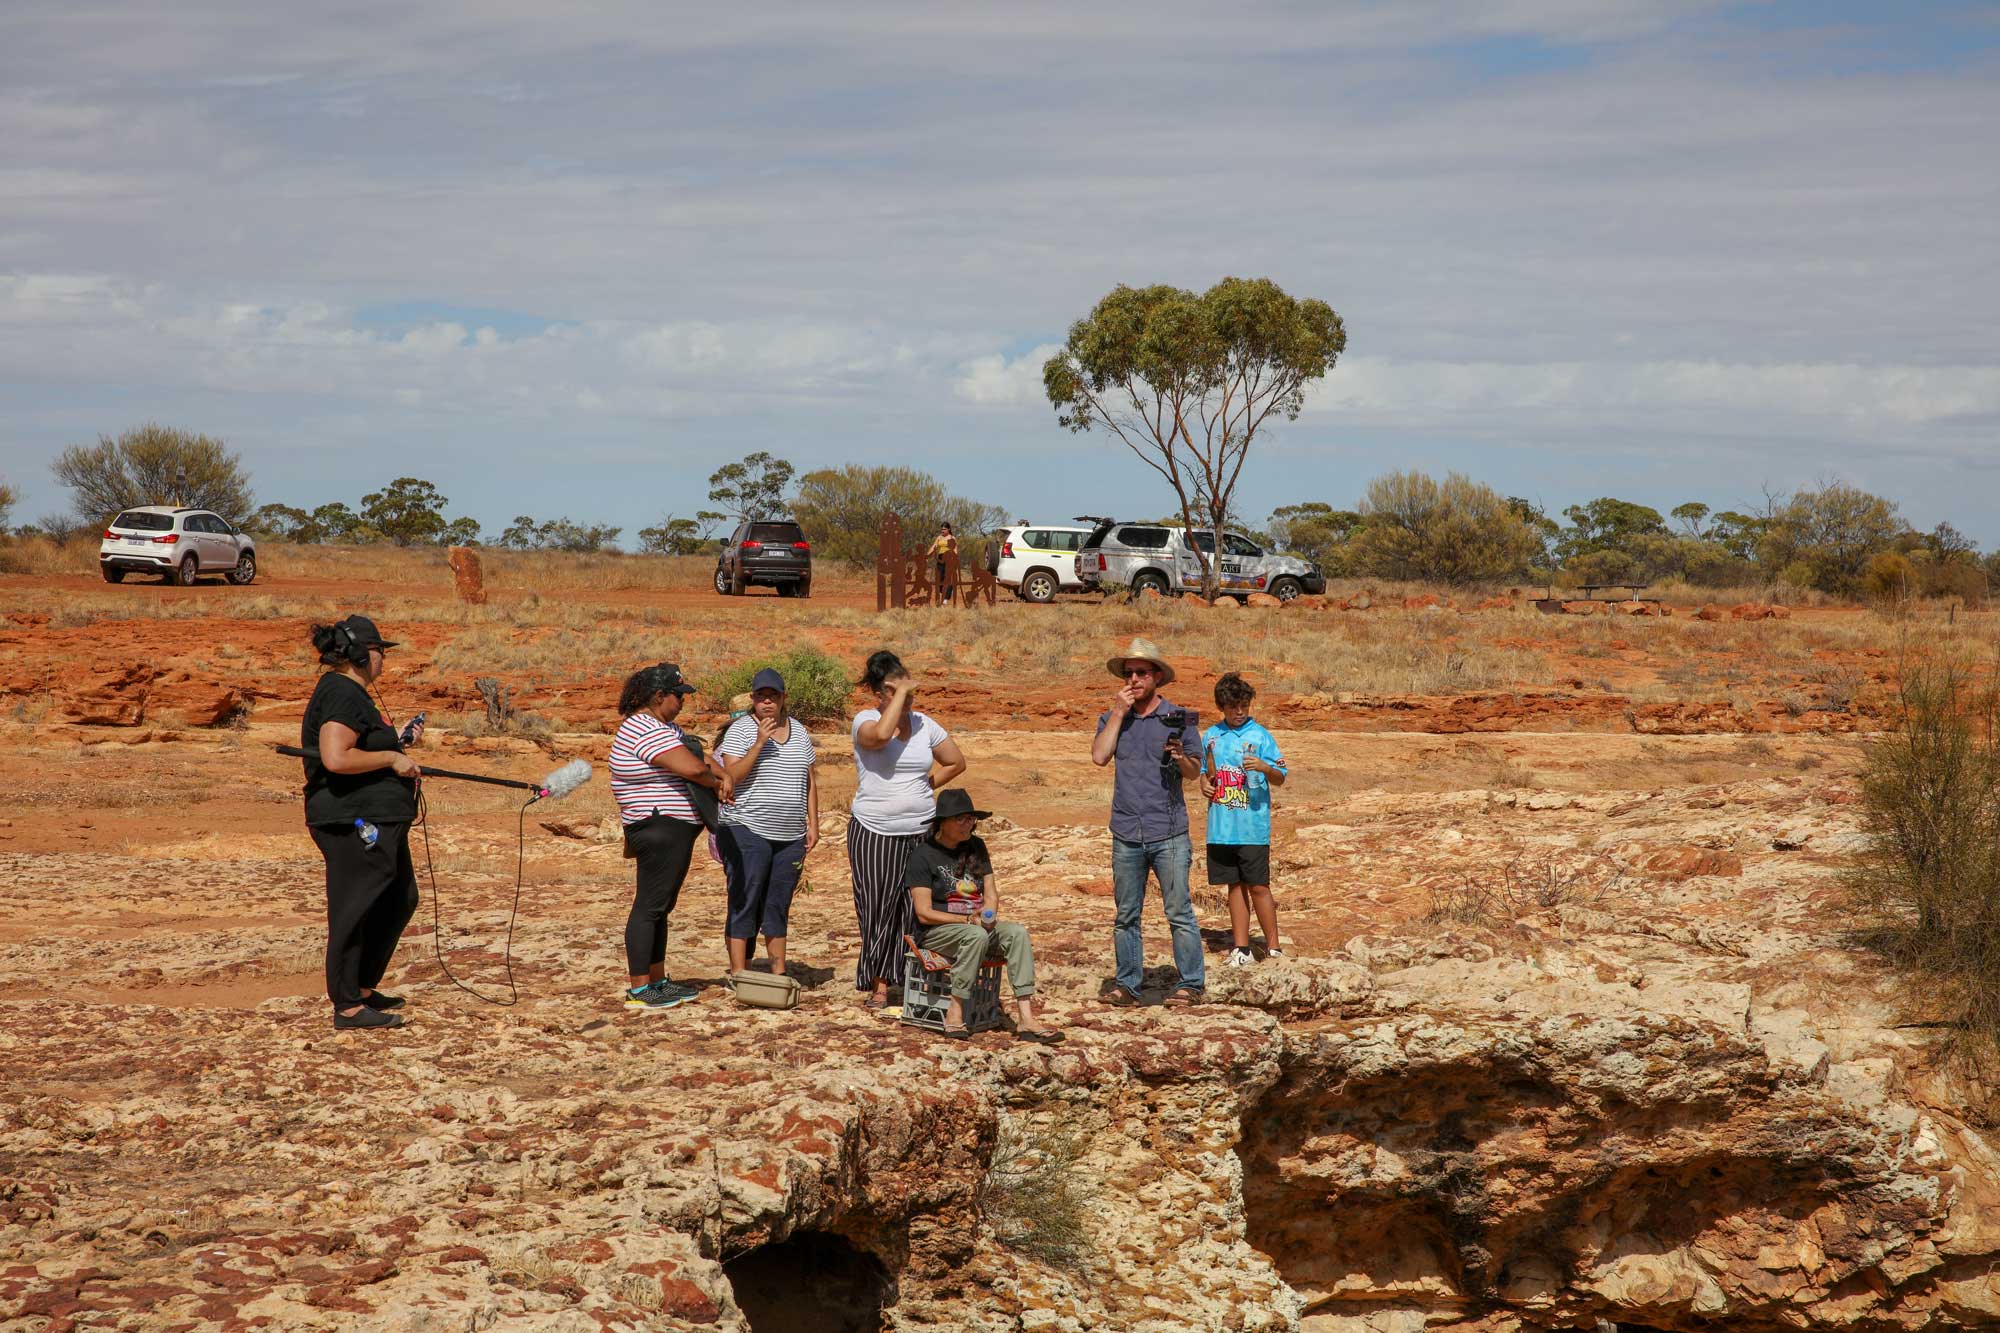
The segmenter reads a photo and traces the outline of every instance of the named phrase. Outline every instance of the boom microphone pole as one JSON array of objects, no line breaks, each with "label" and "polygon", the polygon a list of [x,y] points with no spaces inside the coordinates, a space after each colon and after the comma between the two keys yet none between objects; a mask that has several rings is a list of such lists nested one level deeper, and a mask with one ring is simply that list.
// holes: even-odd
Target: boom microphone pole
[{"label": "boom microphone pole", "polygon": [[[539,783],[422,766],[423,776],[446,778],[524,790],[534,793],[529,801],[560,798],[569,794],[589,781],[594,770],[587,760],[577,759],[563,765],[550,773]],[[318,750],[286,745],[274,746],[277,754],[319,760]]]}]

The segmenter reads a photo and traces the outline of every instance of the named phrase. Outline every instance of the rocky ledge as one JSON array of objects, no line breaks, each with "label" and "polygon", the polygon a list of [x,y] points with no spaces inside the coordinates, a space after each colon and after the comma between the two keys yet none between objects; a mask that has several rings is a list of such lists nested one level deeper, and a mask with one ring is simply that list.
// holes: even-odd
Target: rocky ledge
[{"label": "rocky ledge", "polygon": [[[528,1329],[1403,1330],[1979,1328],[2000,1321],[2000,1166],[1977,1133],[1909,1094],[1892,1028],[1819,1029],[1803,1010],[1759,1008],[1748,985],[1689,979],[1685,951],[1746,951],[1569,911],[1526,921],[1535,947],[1506,953],[1474,939],[1357,940],[1347,958],[1216,972],[1211,1003],[1186,1010],[1069,1008],[1065,1046],[1035,1049],[991,1033],[957,1044],[833,1003],[776,1014],[734,1007],[719,992],[664,1017],[578,1016],[576,1003],[531,999],[506,1019],[432,991],[424,1026],[360,1041],[331,1035],[314,1001],[273,998],[254,1011],[131,1007],[117,1026],[67,999],[14,1004],[0,1036],[0,1078],[17,1090],[0,1110],[0,1326],[9,1329]],[[1046,988],[1080,994],[1093,979],[1056,963]]]}]

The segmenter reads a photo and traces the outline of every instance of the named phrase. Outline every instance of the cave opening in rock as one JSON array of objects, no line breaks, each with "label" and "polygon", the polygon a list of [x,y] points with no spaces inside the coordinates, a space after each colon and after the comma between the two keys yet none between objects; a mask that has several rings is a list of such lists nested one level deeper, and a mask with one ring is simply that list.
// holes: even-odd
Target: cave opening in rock
[{"label": "cave opening in rock", "polygon": [[881,1261],[841,1236],[830,1232],[799,1232],[782,1241],[758,1247],[724,1264],[724,1273],[750,1329],[758,1333],[881,1333],[884,1308],[893,1301],[894,1285]]}]

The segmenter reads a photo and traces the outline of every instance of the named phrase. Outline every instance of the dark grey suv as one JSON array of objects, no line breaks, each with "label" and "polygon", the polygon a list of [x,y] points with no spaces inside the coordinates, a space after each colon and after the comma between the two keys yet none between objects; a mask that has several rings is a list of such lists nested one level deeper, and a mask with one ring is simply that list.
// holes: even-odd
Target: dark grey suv
[{"label": "dark grey suv", "polygon": [[752,586],[774,586],[782,597],[810,597],[812,573],[810,544],[798,523],[788,520],[743,521],[729,537],[723,540],[714,575],[715,590],[722,595],[740,595]]}]

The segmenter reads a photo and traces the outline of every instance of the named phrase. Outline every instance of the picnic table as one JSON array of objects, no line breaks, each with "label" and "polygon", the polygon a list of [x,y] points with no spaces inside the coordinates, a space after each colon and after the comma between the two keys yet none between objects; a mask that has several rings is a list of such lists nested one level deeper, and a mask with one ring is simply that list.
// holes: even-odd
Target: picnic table
[{"label": "picnic table", "polygon": [[[1610,582],[1608,583],[1587,583],[1578,585],[1578,589],[1586,595],[1585,600],[1626,601],[1658,601],[1658,598],[1646,598],[1639,595],[1650,585],[1636,582]],[[1624,589],[1630,595],[1622,597],[1600,597],[1596,595],[1602,590],[1617,590]]]},{"label": "picnic table", "polygon": [[[1583,595],[1579,597],[1555,594],[1552,586],[1545,588],[1545,596],[1534,603],[1538,610],[1551,614],[1560,613],[1565,601],[1600,601],[1610,603],[1633,601],[1657,603],[1662,599],[1640,596],[1649,585],[1637,582],[1580,583],[1575,590]],[[1624,596],[1599,595],[1622,590]]]}]

